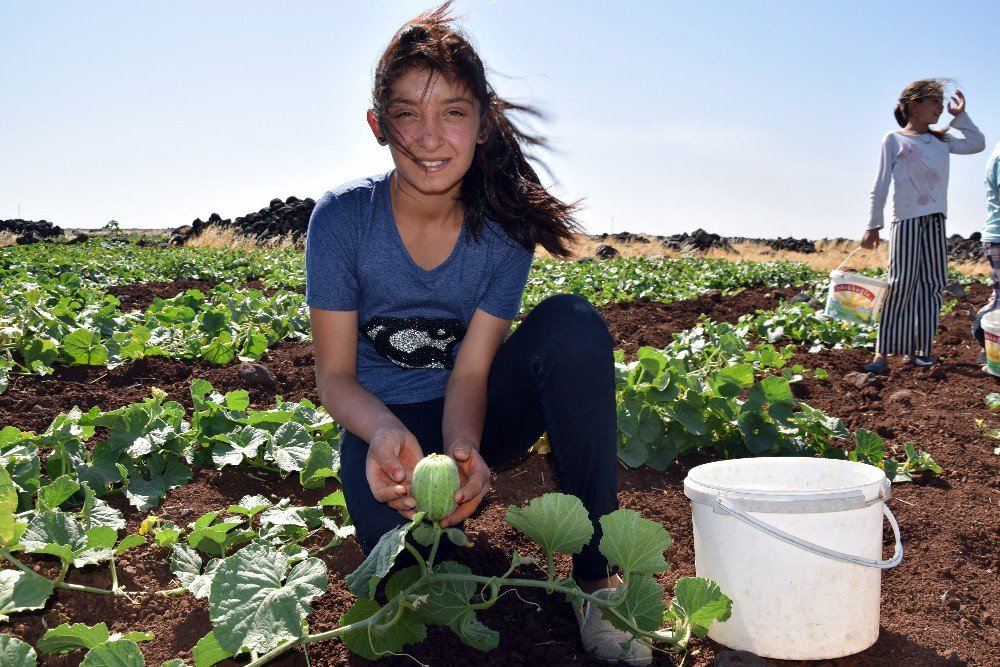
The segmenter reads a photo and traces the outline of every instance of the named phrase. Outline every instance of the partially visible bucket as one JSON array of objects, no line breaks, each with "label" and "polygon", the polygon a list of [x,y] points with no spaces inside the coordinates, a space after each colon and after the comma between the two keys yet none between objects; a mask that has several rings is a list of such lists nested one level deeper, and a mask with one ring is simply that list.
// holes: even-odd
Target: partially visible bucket
[{"label": "partially visible bucket", "polygon": [[839,319],[854,323],[871,324],[878,320],[887,289],[887,282],[883,280],[845,271],[833,270],[830,274],[831,283],[826,304],[826,313]]},{"label": "partially visible bucket", "polygon": [[996,311],[991,311],[984,316],[981,320],[981,324],[984,334],[985,351],[987,359],[986,370],[993,375],[1000,376],[1000,312]]},{"label": "partially visible bucket", "polygon": [[[897,522],[884,504],[890,496],[890,485],[882,470],[865,464],[829,459],[764,457],[708,463],[691,469],[684,482],[685,493],[692,501],[696,575],[714,580],[734,603],[731,619],[711,625],[708,636],[723,645],[774,659],[805,660],[833,659],[860,652],[876,642],[879,629],[881,569],[896,566],[903,557]],[[882,516],[889,518],[896,537],[896,552],[890,560],[882,560]]]}]

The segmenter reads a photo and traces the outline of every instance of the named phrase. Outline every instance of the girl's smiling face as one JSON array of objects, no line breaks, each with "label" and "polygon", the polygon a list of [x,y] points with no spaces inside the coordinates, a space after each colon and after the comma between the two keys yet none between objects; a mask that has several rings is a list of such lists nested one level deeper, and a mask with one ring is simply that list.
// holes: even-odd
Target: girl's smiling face
[{"label": "girl's smiling face", "polygon": [[919,124],[932,125],[937,123],[944,110],[943,99],[939,96],[928,96],[911,101],[908,105],[908,119],[914,124]]},{"label": "girl's smiling face", "polygon": [[[410,69],[396,79],[391,88],[385,121],[392,126],[390,148],[399,184],[412,190],[413,194],[458,196],[461,183],[474,158],[476,145],[484,141],[480,119],[480,104],[466,86],[426,69]],[[386,136],[371,110],[367,119],[377,137]]]}]

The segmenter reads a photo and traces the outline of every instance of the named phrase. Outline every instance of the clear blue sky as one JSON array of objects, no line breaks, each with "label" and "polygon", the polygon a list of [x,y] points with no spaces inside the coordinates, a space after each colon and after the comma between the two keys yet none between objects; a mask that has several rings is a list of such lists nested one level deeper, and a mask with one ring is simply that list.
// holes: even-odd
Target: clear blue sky
[{"label": "clear blue sky", "polygon": [[[1000,137],[1000,2],[874,2],[863,0],[728,2],[620,2],[520,0],[460,0],[456,6],[488,66],[506,76],[493,79],[503,95],[540,105],[552,118],[542,129],[560,150],[547,158],[560,196],[587,200],[582,220],[592,233],[623,230],[667,235],[702,228],[727,236],[861,237],[881,136],[896,127],[890,112],[900,91],[910,80],[932,76],[954,76],[967,93],[970,115],[988,137],[986,153],[952,157],[948,232],[972,233],[986,216],[983,174],[987,154]],[[215,212],[233,218],[265,206],[273,197],[316,197],[342,182],[392,168],[387,149],[377,146],[365,123],[372,68],[387,40],[404,21],[432,4],[412,1],[252,0],[90,1],[0,0],[0,219],[45,219],[65,227],[98,227],[114,218],[124,227],[175,227]]]}]

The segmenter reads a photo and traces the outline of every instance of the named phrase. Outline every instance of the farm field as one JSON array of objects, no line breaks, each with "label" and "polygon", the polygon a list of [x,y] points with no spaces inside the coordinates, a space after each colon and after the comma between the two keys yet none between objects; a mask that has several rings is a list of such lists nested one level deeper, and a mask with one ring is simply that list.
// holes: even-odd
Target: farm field
[{"label": "farm field", "polygon": [[[759,372],[802,366],[789,388],[795,400],[842,420],[846,430],[873,432],[883,441],[890,457],[904,461],[907,441],[928,452],[942,469],[941,475],[916,474],[913,482],[895,484],[890,507],[900,522],[906,552],[902,565],[883,573],[882,624],[879,642],[860,654],[822,665],[991,665],[1000,650],[1000,458],[976,421],[1000,428],[1000,417],[987,407],[986,395],[1000,390],[1000,381],[980,371],[968,315],[987,299],[989,288],[972,282],[967,297],[957,299],[943,317],[936,353],[944,363],[933,369],[904,368],[896,359],[890,374],[870,384],[851,374],[870,358],[865,332],[832,329],[820,319],[796,325],[788,314],[743,321],[743,328],[758,331],[755,347],[781,350],[799,334],[798,349],[754,357]],[[59,313],[37,330],[55,340],[51,348],[27,344],[8,332],[4,349],[15,360],[34,359],[52,373],[24,375],[11,366],[0,399],[0,426],[40,434],[75,407],[111,412],[149,399],[153,386],[163,391],[161,404],[177,401],[186,414],[214,408],[191,385],[201,380],[221,396],[234,396],[228,410],[273,411],[276,395],[305,414],[316,401],[311,348],[299,324],[285,325],[254,315],[222,321],[222,313],[236,312],[244,292],[212,288],[230,281],[251,290],[261,308],[281,306],[291,322],[301,322],[299,273],[265,257],[235,263],[222,256],[217,273],[172,266],[144,282],[96,275],[95,286],[61,283],[66,289],[92,289],[116,297],[111,310],[64,307],[104,336],[62,347]],[[668,349],[699,324],[699,315],[737,327],[740,316],[776,310],[818,276],[789,266],[727,274],[722,263],[681,265],[675,278],[658,282],[656,274],[667,269],[654,263],[618,262],[575,272],[563,264],[544,264],[533,275],[526,306],[552,291],[579,290],[597,303],[627,364],[638,359],[642,347]],[[193,665],[193,646],[213,629],[208,602],[191,594],[116,596],[59,588],[42,609],[13,612],[0,631],[35,645],[47,631],[64,623],[106,624],[112,632],[150,631],[156,637],[138,643],[148,666],[179,658]],[[404,650],[425,665],[605,664],[582,657],[574,615],[561,597],[528,590],[505,596],[478,618],[500,632],[500,646],[486,654],[466,646],[446,628],[430,628],[427,640]],[[292,507],[313,507],[336,490],[335,478],[306,489],[294,467],[277,472],[272,466],[192,466],[188,483],[163,486],[161,499],[134,489],[102,496],[124,521],[118,535],[135,535],[152,525],[149,515],[180,527],[258,494],[272,504],[288,498]],[[665,556],[671,571],[656,577],[670,595],[678,578],[695,575],[690,508],[681,486],[688,468],[720,456],[717,451],[696,448],[668,453],[643,440],[642,459],[657,467],[619,465],[619,502],[668,529],[674,541]],[[538,547],[503,521],[506,509],[556,489],[550,464],[543,454],[530,454],[515,465],[495,474],[491,496],[465,528],[473,547],[459,550],[456,559],[478,574],[503,574],[514,551],[539,557]],[[73,567],[65,581],[107,590],[116,581],[127,591],[167,591],[179,586],[170,566],[171,551],[149,540],[117,556],[114,575],[105,567]],[[314,530],[297,541],[328,569],[326,592],[311,601],[310,633],[334,628],[355,599],[344,580],[364,559],[352,538],[323,551],[331,533]],[[275,665],[368,664],[335,639],[298,648],[273,660]],[[686,665],[710,665],[725,649],[706,639],[692,639]],[[52,579],[60,575],[57,557],[17,553],[31,568]],[[40,664],[71,665],[81,662],[84,651],[40,655]],[[113,433],[115,421],[97,422],[88,445]],[[223,331],[244,346],[226,357]],[[654,664],[677,664],[676,654],[658,655]],[[619,455],[636,464],[636,449],[626,445]],[[8,429],[0,451],[9,453],[14,429]],[[415,664],[409,657],[393,657],[380,664]],[[729,294],[726,280],[740,280],[745,288]],[[568,576],[569,559],[561,556],[556,569]],[[619,412],[627,440],[631,413]],[[78,355],[84,352],[100,363],[80,364]],[[623,405],[634,398],[623,385]],[[795,279],[779,286],[778,273]],[[660,428],[679,428],[675,417]],[[143,326],[151,337],[130,334]],[[687,281],[698,289],[677,289]],[[43,444],[41,458],[53,457]]]}]

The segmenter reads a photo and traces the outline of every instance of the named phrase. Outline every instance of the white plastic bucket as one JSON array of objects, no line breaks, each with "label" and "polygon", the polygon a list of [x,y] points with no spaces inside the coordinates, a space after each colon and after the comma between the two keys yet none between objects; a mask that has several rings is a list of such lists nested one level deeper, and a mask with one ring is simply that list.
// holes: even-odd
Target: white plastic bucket
[{"label": "white plastic bucket", "polygon": [[831,281],[826,306],[826,313],[839,319],[855,323],[872,324],[878,320],[887,289],[887,281],[840,270],[834,270],[829,273]]},{"label": "white plastic bucket", "polygon": [[1000,376],[1000,311],[993,311],[988,313],[982,318],[981,323],[984,333],[985,350],[987,359],[986,370],[990,373],[994,375]]},{"label": "white plastic bucket", "polygon": [[[714,580],[734,603],[730,620],[710,625],[709,637],[723,645],[774,659],[814,660],[838,658],[865,650],[877,640],[879,629],[881,569],[893,567],[903,559],[898,525],[884,502],[891,496],[890,484],[882,470],[866,464],[829,459],[764,457],[708,463],[691,469],[684,483],[685,493],[692,501],[696,575]],[[895,534],[895,554],[890,560],[881,560],[883,514],[889,519]]]}]

